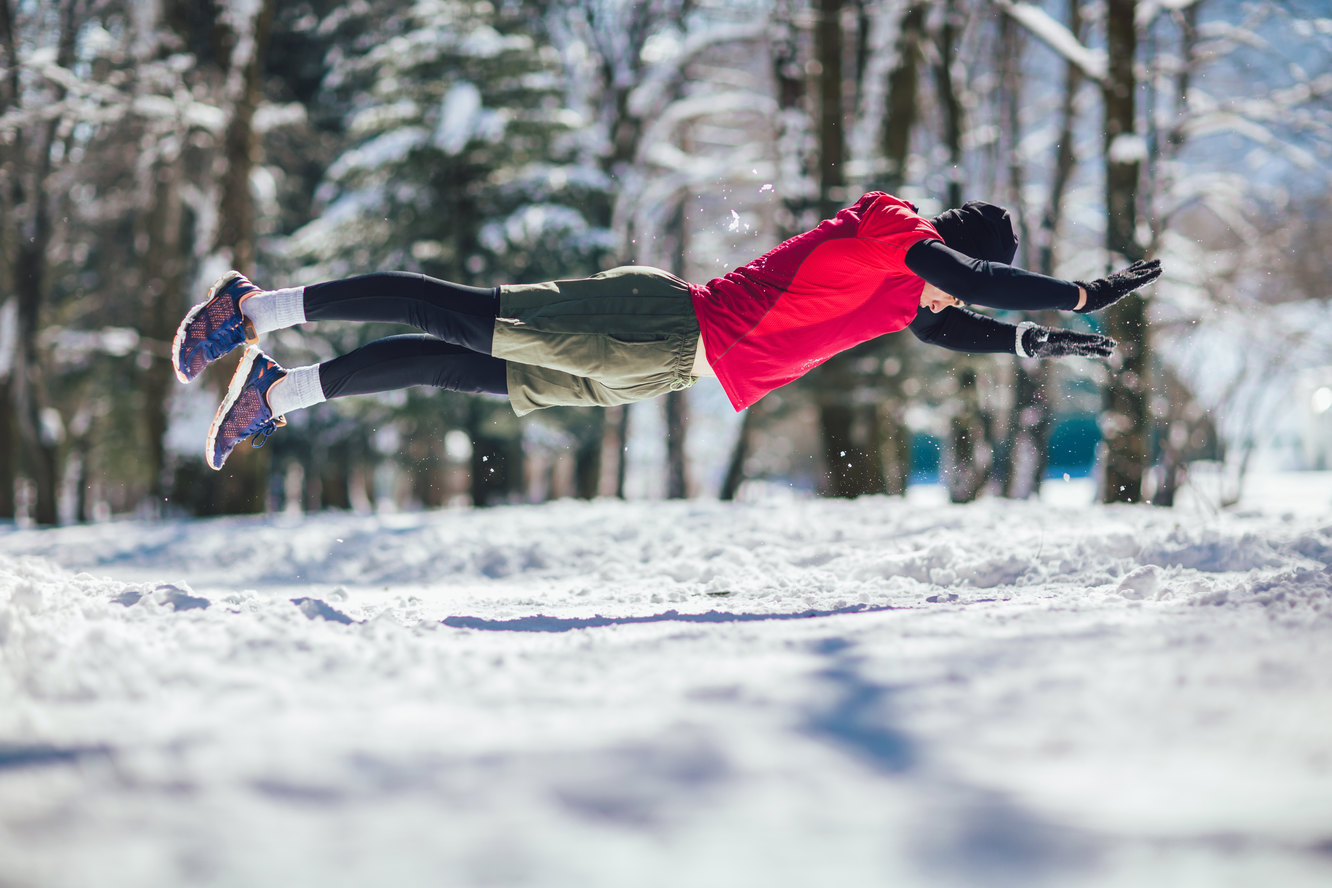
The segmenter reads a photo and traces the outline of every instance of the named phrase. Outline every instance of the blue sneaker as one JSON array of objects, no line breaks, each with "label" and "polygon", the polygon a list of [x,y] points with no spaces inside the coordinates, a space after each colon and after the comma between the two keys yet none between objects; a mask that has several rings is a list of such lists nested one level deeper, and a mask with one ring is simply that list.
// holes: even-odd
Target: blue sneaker
[{"label": "blue sneaker", "polygon": [[232,378],[225,397],[216,414],[208,435],[206,453],[207,464],[215,470],[220,469],[231,452],[243,439],[252,436],[252,445],[260,448],[276,428],[287,424],[284,416],[274,416],[268,404],[267,395],[272,385],[288,373],[256,346],[249,346],[246,351]]},{"label": "blue sneaker", "polygon": [[242,315],[239,306],[240,300],[248,294],[261,292],[261,288],[253,284],[239,272],[232,270],[223,275],[211,288],[207,299],[190,310],[181,323],[174,338],[172,349],[172,361],[177,376],[183,384],[192,381],[211,363],[226,355],[243,343],[254,345],[259,341],[252,323]]}]

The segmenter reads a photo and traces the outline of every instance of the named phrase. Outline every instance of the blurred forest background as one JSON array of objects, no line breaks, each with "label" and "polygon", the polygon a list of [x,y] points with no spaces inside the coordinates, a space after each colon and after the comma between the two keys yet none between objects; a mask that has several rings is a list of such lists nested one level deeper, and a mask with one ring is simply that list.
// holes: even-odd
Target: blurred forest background
[{"label": "blurred forest background", "polygon": [[[283,509],[432,507],[609,495],[738,496],[767,483],[830,496],[904,492],[911,480],[937,471],[956,502],[987,494],[1030,497],[1051,471],[1095,471],[1104,500],[1169,504],[1195,464],[1213,466],[1236,496],[1253,453],[1282,421],[1329,412],[1332,391],[1315,368],[1332,363],[1328,284],[1332,271],[1332,3],[1291,0],[580,0],[0,0],[0,518],[44,525],[132,515],[198,515]],[[1107,332],[1123,344],[1111,363],[960,356],[895,335],[840,356],[737,418],[713,382],[629,409],[544,411],[518,421],[503,400],[421,390],[328,403],[299,414],[261,450],[242,446],[219,474],[205,468],[202,441],[234,360],[187,388],[174,381],[167,348],[181,315],[230,266],[273,288],[376,270],[404,269],[480,286],[578,276],[626,262],[658,265],[702,284],[873,190],[896,192],[931,213],[976,197],[1010,206],[1022,227],[1018,265],[1068,278],[1092,277],[1147,254],[1163,257],[1166,277],[1098,317],[1032,318]],[[327,324],[270,334],[265,348],[288,367],[326,358],[391,330]]]}]

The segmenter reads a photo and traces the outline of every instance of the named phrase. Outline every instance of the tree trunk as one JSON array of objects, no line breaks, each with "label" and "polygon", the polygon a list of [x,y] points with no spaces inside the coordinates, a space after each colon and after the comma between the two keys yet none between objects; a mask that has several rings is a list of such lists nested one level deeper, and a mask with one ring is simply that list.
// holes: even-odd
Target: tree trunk
[{"label": "tree trunk", "polygon": [[962,181],[962,149],[963,107],[953,77],[953,56],[958,35],[964,22],[955,0],[946,0],[944,17],[938,36],[938,62],[935,71],[939,95],[943,111],[944,145],[948,153],[946,206],[959,207],[963,203]]},{"label": "tree trunk", "polygon": [[872,405],[854,405],[830,400],[820,404],[819,413],[825,472],[825,488],[823,493],[828,496],[853,498],[861,495],[882,494],[887,490],[883,474],[881,448],[878,444],[879,422]]},{"label": "tree trunk", "polygon": [[[59,414],[46,415],[49,405],[45,379],[44,357],[37,348],[42,309],[47,295],[47,260],[53,229],[51,194],[48,184],[53,164],[52,150],[62,119],[58,115],[47,120],[39,129],[35,145],[29,146],[23,128],[16,130],[8,144],[17,163],[11,177],[11,192],[19,238],[14,259],[14,289],[17,296],[17,331],[11,380],[13,403],[23,466],[32,478],[36,493],[33,517],[38,524],[51,525],[58,523],[59,461],[57,430],[50,427],[50,418],[59,421]],[[73,61],[77,28],[83,8],[81,3],[68,3],[61,11],[55,64],[67,68]],[[0,37],[11,65],[17,58],[18,36],[15,31],[13,11],[7,3],[0,3]],[[36,159],[35,167],[26,176],[24,168],[30,150]],[[17,105],[20,99],[15,81],[12,103]]]},{"label": "tree trunk", "polygon": [[[15,486],[17,481],[18,448],[17,435],[18,420],[13,395],[16,356],[12,353],[0,356],[0,519],[16,518]],[[0,68],[6,73],[0,80],[0,118],[20,104],[20,74],[11,0],[0,0]],[[0,219],[13,220],[18,218],[18,206],[23,200],[22,187],[16,173],[24,165],[20,150],[21,139],[13,139],[7,144],[0,139],[0,170],[8,181],[8,186],[0,189]],[[13,293],[16,288],[13,278],[17,257],[17,238],[0,238],[0,285],[6,293]],[[0,343],[11,341],[17,336],[17,303],[7,298],[0,306]]]},{"label": "tree trunk", "polygon": [[687,393],[683,391],[672,391],[667,394],[665,400],[665,416],[667,440],[667,461],[668,469],[666,494],[668,498],[679,499],[688,497],[687,454],[685,448],[688,417]]},{"label": "tree trunk", "polygon": [[752,439],[760,409],[757,404],[747,409],[743,414],[736,442],[732,448],[719,496],[721,501],[733,501],[745,479],[745,465],[752,447]]},{"label": "tree trunk", "polygon": [[[250,186],[250,177],[256,162],[257,140],[254,128],[254,115],[262,98],[263,63],[275,13],[276,0],[262,0],[253,27],[253,48],[241,72],[241,91],[234,99],[223,143],[226,170],[222,177],[219,204],[218,246],[230,251],[231,265],[244,271],[252,271],[254,264],[254,209]],[[216,27],[221,30],[224,26],[219,22]]]},{"label": "tree trunk", "polygon": [[[1059,115],[1060,119],[1059,135],[1055,146],[1054,173],[1046,206],[1042,215],[1037,260],[1038,272],[1053,276],[1055,265],[1055,246],[1062,217],[1063,199],[1076,165],[1074,128],[1077,116],[1077,96],[1083,81],[1081,69],[1071,61],[1065,64],[1065,80]],[[1069,31],[1081,42],[1083,35],[1082,0],[1068,0]]]},{"label": "tree trunk", "polygon": [[590,500],[600,495],[602,483],[603,453],[605,444],[607,420],[606,411],[601,409],[593,409],[589,414],[585,425],[576,432],[578,436],[574,454],[574,480],[575,496],[581,499]]},{"label": "tree trunk", "polygon": [[[1148,398],[1150,359],[1145,297],[1135,292],[1118,301],[1103,314],[1106,334],[1118,340],[1120,359],[1103,393],[1103,421],[1105,452],[1103,502],[1140,502],[1147,462],[1149,421]],[[1112,262],[1137,260],[1145,255],[1136,237],[1138,185],[1141,153],[1136,149],[1135,108],[1136,0],[1108,0],[1107,12],[1108,79],[1104,89],[1105,129],[1106,247]]]},{"label": "tree trunk", "polygon": [[[471,478],[471,496],[473,505],[483,507],[504,502],[507,497],[510,480],[508,460],[506,459],[504,439],[482,434],[474,434],[472,438]],[[437,506],[439,502],[427,502],[426,505]]]},{"label": "tree trunk", "polygon": [[[948,488],[953,502],[967,502],[976,498],[985,487],[992,464],[992,443],[989,439],[991,425],[982,414],[978,379],[973,360],[960,358],[956,362],[958,381],[958,402],[952,424]],[[949,158],[948,183],[945,201],[948,206],[960,206],[963,201],[962,182],[962,136],[964,124],[964,109],[953,74],[954,57],[958,36],[964,23],[955,0],[947,0],[942,24],[938,36],[939,58],[935,71],[943,113],[943,139]]]},{"label": "tree trunk", "polygon": [[820,68],[820,108],[819,211],[822,218],[832,217],[846,200],[844,111],[843,102],[843,38],[841,20],[843,0],[819,0],[819,11],[817,21],[817,49]]},{"label": "tree trunk", "polygon": [[15,466],[16,462],[14,418],[10,378],[0,379],[0,519],[11,520],[16,516],[15,484],[16,480]]},{"label": "tree trunk", "polygon": [[988,479],[991,460],[990,423],[981,407],[977,372],[973,366],[964,366],[958,370],[959,382],[956,410],[951,419],[945,476],[951,502],[957,503],[973,502],[984,490]]},{"label": "tree trunk", "polygon": [[[470,494],[473,505],[482,506],[497,504],[506,501],[514,491],[520,491],[522,483],[521,454],[521,440],[516,442],[491,432],[491,405],[479,399],[470,399],[468,411],[467,432],[472,444],[470,471]],[[431,461],[438,463],[441,449],[437,441],[422,441],[420,446],[431,448]]]},{"label": "tree trunk", "polygon": [[142,395],[142,417],[146,440],[145,457],[147,464],[149,509],[156,514],[172,486],[169,478],[166,440],[170,403],[176,380],[166,346],[174,337],[180,294],[185,288],[186,268],[177,157],[165,157],[154,167],[148,188],[153,197],[147,214],[146,251],[138,257],[142,276],[139,291],[146,303],[139,327],[147,341],[162,346],[143,352],[148,363],[138,379]]},{"label": "tree trunk", "polygon": [[[1186,140],[1184,123],[1191,119],[1189,100],[1193,75],[1199,62],[1198,23],[1203,3],[1197,2],[1186,7],[1176,17],[1179,33],[1179,44],[1175,51],[1178,64],[1171,93],[1172,107],[1165,107],[1165,90],[1149,89],[1145,116],[1148,122],[1149,152],[1143,185],[1152,249],[1159,243],[1160,226],[1168,211],[1161,206],[1170,203],[1171,180],[1177,175],[1175,161]],[[1155,419],[1156,465],[1150,498],[1153,505],[1172,507],[1179,488],[1188,478],[1188,460],[1199,457],[1188,447],[1198,427],[1190,419],[1191,410],[1179,408],[1194,406],[1193,395],[1182,382],[1167,371],[1161,374],[1166,395],[1164,404],[1150,409]],[[1172,118],[1175,123],[1162,130],[1157,123]],[[1154,45],[1148,45],[1148,58],[1155,58],[1158,54]]]},{"label": "tree trunk", "polygon": [[[910,155],[911,136],[919,116],[919,70],[923,55],[921,46],[928,4],[916,3],[904,9],[899,23],[896,48],[897,62],[888,75],[887,108],[881,135],[881,146],[887,168],[884,179],[884,189],[897,194],[903,188]],[[912,373],[913,352],[903,336],[888,336],[876,343],[887,367],[894,368],[880,381],[874,420],[879,448],[879,464],[885,493],[896,496],[905,495],[908,486],[911,466],[911,434],[905,420],[907,398],[902,389],[902,381]]]},{"label": "tree trunk", "polygon": [[595,495],[609,495],[624,500],[627,477],[627,448],[632,405],[627,404],[608,408],[604,412],[604,429],[601,441],[601,465],[598,471],[600,478]]},{"label": "tree trunk", "polygon": [[[258,146],[252,120],[262,94],[263,61],[274,15],[276,0],[263,0],[254,23],[252,52],[244,61],[239,95],[234,96],[223,144],[226,167],[221,179],[217,247],[228,254],[233,267],[252,273],[254,264],[254,213],[250,182]],[[270,450],[239,446],[228,460],[229,477],[220,501],[224,513],[245,513],[262,512],[267,508],[269,478],[271,471]],[[221,35],[226,29],[220,20],[215,23],[215,32]],[[219,61],[227,62],[227,53]]]},{"label": "tree trunk", "polygon": [[1024,499],[1036,496],[1048,467],[1050,438],[1054,423],[1054,410],[1049,397],[1050,388],[1053,383],[1053,362],[1044,360],[1029,363],[1018,361],[1014,385],[1014,415],[1007,447],[1010,470],[1003,494],[1012,498]]},{"label": "tree trunk", "polygon": [[918,116],[919,68],[922,56],[921,45],[927,4],[918,3],[908,7],[902,14],[898,28],[897,63],[888,75],[887,108],[882,131],[881,143],[886,165],[884,188],[890,193],[898,193],[904,185],[910,153],[911,135]]},{"label": "tree trunk", "polygon": [[39,315],[44,295],[46,266],[45,257],[50,235],[49,213],[39,208],[37,224],[31,229],[36,234],[20,245],[17,281],[19,335],[14,354],[15,369],[13,374],[15,410],[22,449],[22,465],[34,484],[35,496],[33,519],[40,525],[58,524],[58,453],[57,440],[44,416],[45,382],[41,356],[36,345],[40,328]]},{"label": "tree trunk", "polygon": [[[689,484],[687,457],[688,410],[688,391],[670,391],[664,399],[667,457],[666,496],[677,500],[687,497]],[[687,227],[685,223],[685,196],[682,195],[669,223],[668,229],[673,246],[670,271],[683,279],[686,275],[685,260],[689,245]]]},{"label": "tree trunk", "polygon": [[343,440],[325,448],[307,482],[310,488],[306,498],[306,511],[316,511],[322,509],[335,509],[346,510],[352,508],[351,486],[353,475],[353,454],[350,442]]},{"label": "tree trunk", "polygon": [[[877,406],[875,418],[878,425],[878,433],[881,444],[880,455],[880,470],[884,482],[883,493],[892,496],[904,496],[907,491],[911,468],[911,432],[903,416],[906,406],[905,396],[899,393],[886,398]],[[894,392],[898,392],[899,384],[895,380],[889,384]]]},{"label": "tree trunk", "polygon": [[[777,149],[776,165],[780,176],[777,189],[784,209],[777,217],[778,241],[796,234],[803,228],[811,206],[810,196],[805,184],[814,159],[801,147],[809,141],[806,137],[809,122],[805,107],[807,82],[805,57],[801,50],[802,39],[796,6],[791,0],[779,0],[772,14],[771,70],[776,86],[778,113],[774,125],[773,141]],[[723,501],[731,501],[736,497],[746,478],[746,467],[754,443],[767,412],[761,402],[744,411],[736,440],[732,448],[719,495]]]},{"label": "tree trunk", "polygon": [[[1056,384],[1058,370],[1055,362],[1018,360],[1015,367],[1014,408],[1006,449],[1008,454],[1008,476],[1003,486],[1005,496],[1022,499],[1037,496],[1048,466],[1050,436],[1054,427],[1055,413],[1051,389]],[[1028,258],[1040,273],[1053,276],[1056,262],[1055,247],[1062,218],[1064,195],[1076,165],[1074,148],[1077,96],[1083,81],[1081,68],[1069,61],[1065,66],[1064,85],[1059,114],[1059,133],[1055,143],[1051,184]],[[1068,0],[1068,29],[1080,42],[1083,36],[1081,0]],[[1020,78],[1020,56],[1015,48],[1010,59],[1014,78]],[[1058,324],[1058,318],[1050,312],[1036,319],[1039,323]],[[1013,145],[1022,141],[1014,123]],[[1018,95],[1008,97],[1016,113]]]},{"label": "tree trunk", "polygon": [[[819,405],[819,418],[826,476],[825,493],[831,496],[845,497],[884,492],[879,441],[879,422],[861,421],[874,413],[871,404],[858,409],[846,399],[858,387],[853,352],[844,352],[827,361],[814,377]],[[817,51],[820,64],[819,165],[819,211],[823,218],[833,217],[847,201],[845,163],[845,124],[843,63],[844,43],[841,18],[844,0],[820,0],[817,30]]]}]

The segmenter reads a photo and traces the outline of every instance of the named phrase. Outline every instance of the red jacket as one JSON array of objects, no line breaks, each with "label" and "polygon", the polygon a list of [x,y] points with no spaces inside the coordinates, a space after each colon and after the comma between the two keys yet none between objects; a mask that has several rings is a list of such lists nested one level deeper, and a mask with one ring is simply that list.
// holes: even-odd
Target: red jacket
[{"label": "red jacket", "polygon": [[752,262],[692,291],[707,358],[736,410],[743,410],[772,390],[793,381],[836,354],[862,342],[905,328],[916,315],[925,281],[908,270],[903,259],[908,248],[925,239],[942,239],[931,223],[900,198],[873,191],[816,228],[788,240]]}]

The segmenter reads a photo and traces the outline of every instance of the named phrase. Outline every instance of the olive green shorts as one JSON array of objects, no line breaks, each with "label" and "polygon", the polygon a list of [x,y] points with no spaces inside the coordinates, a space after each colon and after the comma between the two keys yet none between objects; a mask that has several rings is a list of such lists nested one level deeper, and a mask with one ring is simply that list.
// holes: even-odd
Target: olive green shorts
[{"label": "olive green shorts", "polygon": [[507,361],[508,398],[518,416],[550,406],[610,406],[642,400],[690,387],[697,379],[691,376],[700,331],[687,283],[666,272],[645,266],[623,266],[587,278],[500,287],[500,312],[495,325],[492,354]]}]

